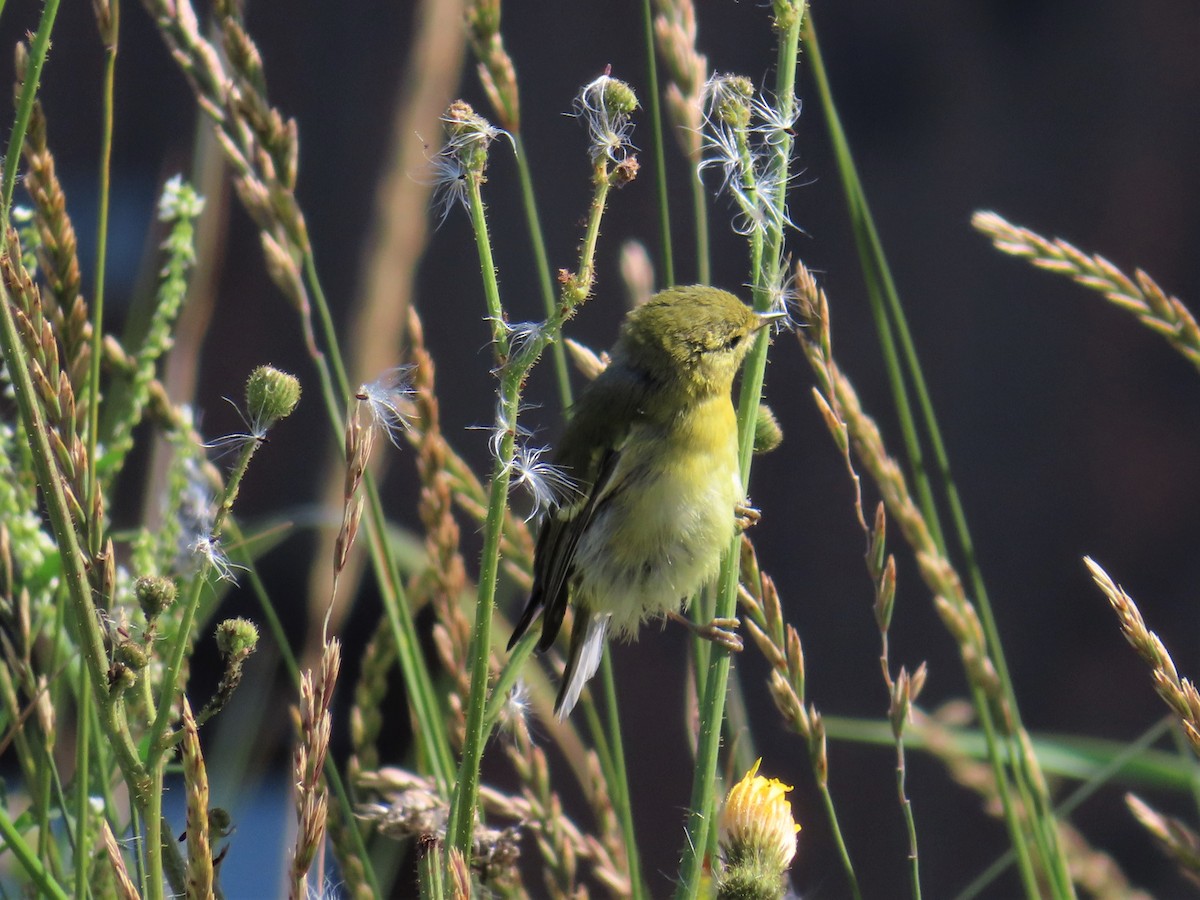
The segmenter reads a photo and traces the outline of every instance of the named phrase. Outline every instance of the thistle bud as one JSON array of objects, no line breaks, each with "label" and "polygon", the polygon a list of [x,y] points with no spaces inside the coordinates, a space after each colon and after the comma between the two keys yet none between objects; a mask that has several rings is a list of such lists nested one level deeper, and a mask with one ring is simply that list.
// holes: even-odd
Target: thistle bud
[{"label": "thistle bud", "polygon": [[251,373],[246,385],[246,402],[250,420],[254,425],[256,430],[269,428],[277,421],[290,415],[298,403],[301,395],[300,383],[296,377],[269,366],[260,366]]},{"label": "thistle bud", "polygon": [[245,618],[231,618],[220,623],[216,632],[216,639],[219,651],[224,658],[244,658],[255,650],[259,637],[257,626]]},{"label": "thistle bud", "polygon": [[148,623],[152,623],[163,612],[175,602],[177,595],[177,588],[175,582],[170,578],[159,576],[145,576],[137,579],[134,586],[134,592],[140,607]]}]

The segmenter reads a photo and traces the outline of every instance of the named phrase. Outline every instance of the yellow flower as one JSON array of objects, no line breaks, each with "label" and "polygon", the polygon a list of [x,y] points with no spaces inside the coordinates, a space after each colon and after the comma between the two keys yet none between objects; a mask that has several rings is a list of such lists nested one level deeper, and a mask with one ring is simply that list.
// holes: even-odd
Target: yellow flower
[{"label": "yellow flower", "polygon": [[761,761],[760,757],[741,781],[730,790],[720,818],[720,840],[725,860],[724,872],[718,878],[718,882],[742,881],[752,873],[768,891],[757,896],[782,896],[783,878],[795,855],[797,842],[796,834],[801,828],[793,819],[791,807],[785,795],[793,789],[776,779],[768,779],[757,774]]}]

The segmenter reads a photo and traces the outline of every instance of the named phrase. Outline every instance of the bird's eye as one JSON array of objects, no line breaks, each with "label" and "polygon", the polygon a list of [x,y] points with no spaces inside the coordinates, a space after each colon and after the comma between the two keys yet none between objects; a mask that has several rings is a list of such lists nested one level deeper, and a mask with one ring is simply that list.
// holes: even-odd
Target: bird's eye
[{"label": "bird's eye", "polygon": [[740,334],[735,334],[729,341],[727,346],[731,349],[735,349],[739,346],[743,339],[744,335]]}]

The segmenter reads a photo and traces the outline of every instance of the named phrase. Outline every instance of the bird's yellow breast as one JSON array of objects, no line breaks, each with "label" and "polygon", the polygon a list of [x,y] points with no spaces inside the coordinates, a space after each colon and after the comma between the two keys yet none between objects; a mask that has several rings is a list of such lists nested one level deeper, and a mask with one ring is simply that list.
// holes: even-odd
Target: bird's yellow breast
[{"label": "bird's yellow breast", "polygon": [[642,620],[675,609],[714,576],[734,533],[735,507],[744,497],[737,463],[736,422],[729,396],[706,399],[665,425],[641,423],[632,427],[615,470],[576,549],[575,569],[579,590],[595,612],[612,614],[611,628],[630,636]]}]

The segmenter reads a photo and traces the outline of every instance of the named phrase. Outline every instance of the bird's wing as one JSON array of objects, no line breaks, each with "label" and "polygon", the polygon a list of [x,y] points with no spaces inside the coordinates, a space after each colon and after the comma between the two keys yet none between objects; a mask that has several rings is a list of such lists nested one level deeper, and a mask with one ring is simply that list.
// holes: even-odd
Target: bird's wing
[{"label": "bird's wing", "polygon": [[576,550],[600,503],[607,494],[633,421],[639,416],[638,399],[642,393],[629,377],[609,367],[580,397],[556,458],[581,492],[574,503],[552,509],[544,519],[535,548],[533,588],[528,602],[508,644],[510,650],[544,609],[544,619],[538,649],[543,651],[552,645],[560,629],[567,606]]}]

